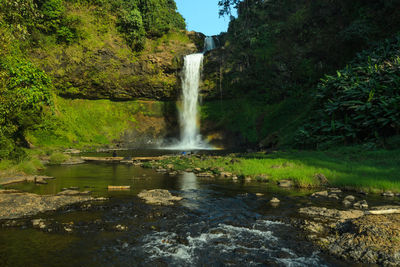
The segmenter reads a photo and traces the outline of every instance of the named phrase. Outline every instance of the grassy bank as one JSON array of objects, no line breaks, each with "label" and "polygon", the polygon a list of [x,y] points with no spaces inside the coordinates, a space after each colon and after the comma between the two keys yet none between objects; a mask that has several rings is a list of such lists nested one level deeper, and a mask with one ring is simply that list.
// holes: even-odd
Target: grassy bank
[{"label": "grassy bank", "polygon": [[[118,102],[107,100],[88,100],[78,99],[74,100],[55,97],[54,104],[54,114],[48,114],[42,124],[28,134],[27,138],[32,144],[45,150],[72,148],[103,147],[121,141],[121,137],[128,131],[134,131],[137,129],[145,131],[150,124],[154,127],[153,131],[159,133],[163,130],[165,103],[154,101],[130,101]],[[145,126],[143,121],[148,122]]]},{"label": "grassy bank", "polygon": [[385,190],[389,190],[400,192],[400,150],[388,151],[386,150],[366,152],[356,148],[346,148],[346,149],[331,151],[303,151],[277,152],[268,154],[260,153],[252,153],[233,156],[227,156],[214,158],[210,157],[200,158],[196,157],[180,158],[172,158],[164,161],[163,164],[174,164],[175,168],[182,170],[196,167],[208,170],[212,168],[221,170],[239,175],[250,176],[254,179],[260,180],[267,179],[270,181],[277,181],[283,179],[292,179],[298,187],[316,187],[320,185],[318,179],[314,177],[317,174],[324,174],[329,181],[330,186],[353,187],[367,191],[377,192]]}]

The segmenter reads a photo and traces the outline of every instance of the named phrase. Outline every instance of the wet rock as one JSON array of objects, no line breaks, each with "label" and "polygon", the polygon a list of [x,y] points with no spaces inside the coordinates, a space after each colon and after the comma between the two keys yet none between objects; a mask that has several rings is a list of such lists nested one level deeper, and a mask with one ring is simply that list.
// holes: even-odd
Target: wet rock
[{"label": "wet rock", "polygon": [[316,192],[311,195],[311,197],[328,197],[328,191],[319,191],[321,192]]},{"label": "wet rock", "polygon": [[178,175],[178,172],[176,171],[171,171],[173,172],[169,172],[168,175],[170,176],[174,176]]},{"label": "wet rock", "polygon": [[79,190],[79,187],[69,187],[68,190]]},{"label": "wet rock", "polygon": [[354,209],[355,208],[362,209],[368,209],[368,204],[366,200],[361,200],[363,201],[359,201],[353,204]]},{"label": "wet rock", "polygon": [[293,182],[290,180],[281,180],[279,181],[278,182],[278,186],[288,188],[288,187],[292,187],[293,186]]},{"label": "wet rock", "polygon": [[79,154],[82,152],[80,150],[76,149],[68,149],[64,151],[64,153],[69,154]]},{"label": "wet rock", "polygon": [[364,216],[364,212],[359,210],[350,210],[344,211],[333,209],[329,209],[321,207],[308,207],[304,208],[299,208],[299,213],[305,215],[313,217],[318,216],[342,221],[344,220],[358,218]]},{"label": "wet rock", "polygon": [[222,172],[221,171],[220,176],[227,178],[231,177],[234,175],[232,173],[228,172]]},{"label": "wet rock", "polygon": [[0,220],[5,219],[13,219],[20,218],[37,214],[43,212],[49,211],[53,211],[59,208],[64,206],[87,201],[94,199],[90,196],[84,195],[54,195],[56,196],[48,195],[40,195],[28,193],[11,193],[9,194],[0,194]]},{"label": "wet rock", "polygon": [[157,172],[163,173],[167,172],[167,169],[161,168],[157,168],[156,171]]},{"label": "wet rock", "polygon": [[37,184],[48,184],[48,182],[42,178],[35,178],[34,183]]},{"label": "wet rock", "polygon": [[261,193],[256,193],[257,198],[258,197],[261,197],[265,195]]},{"label": "wet rock", "polygon": [[193,172],[193,169],[188,168],[184,170],[186,171],[184,172]]},{"label": "wet rock", "polygon": [[32,224],[32,225],[34,228],[45,229],[47,225],[45,224],[45,220],[43,219],[33,219],[35,220],[31,220]]},{"label": "wet rock", "polygon": [[12,189],[0,189],[0,194],[8,194],[17,193],[21,193],[21,191]]},{"label": "wet rock", "polygon": [[351,202],[355,201],[355,197],[353,195],[349,195],[345,197],[344,200]]},{"label": "wet rock", "polygon": [[347,200],[345,198],[342,202],[344,206],[349,207],[352,205],[352,202],[351,202]]},{"label": "wet rock", "polygon": [[175,203],[172,201],[178,201],[182,199],[182,197],[177,197],[172,195],[168,190],[160,189],[155,189],[153,190],[144,190],[138,194],[138,197],[146,201],[147,204],[162,205],[172,205]]},{"label": "wet rock", "polygon": [[339,196],[337,194],[333,193],[334,194],[330,194],[329,193],[328,198],[331,199],[339,200]]},{"label": "wet rock", "polygon": [[393,197],[396,195],[394,193],[390,191],[385,191],[387,192],[382,193],[382,196],[387,197]]},{"label": "wet rock", "polygon": [[324,224],[313,221],[305,220],[301,226],[302,229],[308,232],[313,233],[313,235],[310,239],[313,239],[318,236],[314,235],[315,234],[320,234],[324,232],[325,230]]},{"label": "wet rock", "polygon": [[342,193],[342,190],[338,188],[330,188],[328,189],[329,193],[339,194]]},{"label": "wet rock", "polygon": [[119,224],[114,227],[117,231],[127,231],[128,229],[128,227],[124,225]]},{"label": "wet rock", "polygon": [[271,205],[272,204],[279,204],[280,202],[280,200],[278,198],[274,197],[270,200]]},{"label": "wet rock", "polygon": [[209,172],[200,172],[202,173],[197,173],[197,176],[200,177],[210,177],[210,178],[214,177],[213,173]]},{"label": "wet rock", "polygon": [[70,158],[64,162],[61,163],[61,165],[75,165],[85,163],[85,162],[82,158],[78,157],[72,157]]},{"label": "wet rock", "polygon": [[400,214],[392,215],[367,215],[361,218],[354,219],[338,224],[337,229],[331,233],[328,239],[328,243],[324,247],[332,254],[347,260],[358,261],[367,264],[376,264],[382,266],[400,266]]},{"label": "wet rock", "polygon": [[325,175],[321,173],[316,174],[314,175],[315,179],[317,179],[321,185],[328,185],[329,183],[329,182]]},{"label": "wet rock", "polygon": [[62,196],[79,196],[90,195],[91,192],[89,191],[81,191],[83,192],[76,190],[64,190],[66,191],[62,191],[57,194],[57,195]]},{"label": "wet rock", "polygon": [[202,172],[202,169],[201,168],[195,168],[192,170],[196,173],[198,173]]}]

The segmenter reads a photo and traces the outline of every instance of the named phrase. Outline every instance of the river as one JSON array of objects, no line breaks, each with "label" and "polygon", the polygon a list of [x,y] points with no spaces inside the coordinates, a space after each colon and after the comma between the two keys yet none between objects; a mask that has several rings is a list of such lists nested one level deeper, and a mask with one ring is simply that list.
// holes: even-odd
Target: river
[{"label": "river", "polygon": [[[210,266],[353,266],[348,263],[342,262],[320,252],[302,236],[301,232],[290,225],[290,218],[295,217],[297,208],[308,199],[302,196],[310,192],[274,188],[262,183],[252,182],[248,183],[234,182],[221,179],[199,179],[192,173],[183,173],[173,177],[136,166],[120,164],[93,164],[66,166],[49,166],[44,174],[57,177],[46,185],[35,185],[31,183],[19,184],[12,187],[40,194],[54,194],[67,187],[78,187],[82,190],[91,190],[93,195],[106,197],[110,199],[102,202],[77,205],[26,219],[16,227],[0,229],[0,266]],[[172,206],[155,206],[146,204],[136,196],[142,189],[169,189],[172,194],[183,197],[183,200]],[[131,185],[131,191],[107,191],[107,185]],[[46,225],[43,229],[31,227],[33,218],[42,218]],[[274,207],[269,204],[270,197],[277,197],[282,200],[280,206]]]}]

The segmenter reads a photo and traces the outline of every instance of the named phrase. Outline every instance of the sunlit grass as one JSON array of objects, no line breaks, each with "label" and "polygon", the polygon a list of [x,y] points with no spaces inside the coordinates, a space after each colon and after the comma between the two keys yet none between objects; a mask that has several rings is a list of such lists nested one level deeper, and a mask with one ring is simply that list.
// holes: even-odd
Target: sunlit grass
[{"label": "sunlit grass", "polygon": [[376,151],[372,152],[340,151],[328,151],[324,152],[312,151],[302,151],[280,152],[268,154],[257,153],[213,158],[209,157],[203,159],[194,157],[188,158],[177,158],[169,159],[167,163],[173,163],[178,169],[182,169],[198,167],[203,169],[218,168],[238,175],[249,176],[255,179],[267,179],[271,181],[277,181],[283,179],[292,179],[296,185],[302,187],[313,187],[321,185],[315,175],[322,174],[326,176],[329,181],[331,186],[350,187],[360,188],[370,191],[390,190],[400,192],[400,151]]}]

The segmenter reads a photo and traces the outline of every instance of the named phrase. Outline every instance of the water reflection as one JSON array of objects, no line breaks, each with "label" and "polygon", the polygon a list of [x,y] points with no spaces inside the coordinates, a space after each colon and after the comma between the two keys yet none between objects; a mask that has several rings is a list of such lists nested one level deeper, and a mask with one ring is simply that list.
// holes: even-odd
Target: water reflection
[{"label": "water reflection", "polygon": [[193,173],[185,172],[179,176],[179,184],[181,192],[180,194],[184,199],[181,203],[181,205],[191,209],[198,209],[200,204],[201,199],[203,199],[205,194],[204,190],[200,190],[200,187],[197,176]]},{"label": "water reflection", "polygon": [[179,182],[180,186],[180,190],[185,191],[193,189],[199,189],[199,183],[198,185],[197,177],[194,173],[184,172],[180,177]]}]

